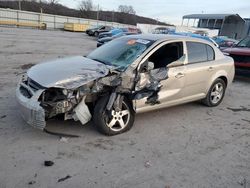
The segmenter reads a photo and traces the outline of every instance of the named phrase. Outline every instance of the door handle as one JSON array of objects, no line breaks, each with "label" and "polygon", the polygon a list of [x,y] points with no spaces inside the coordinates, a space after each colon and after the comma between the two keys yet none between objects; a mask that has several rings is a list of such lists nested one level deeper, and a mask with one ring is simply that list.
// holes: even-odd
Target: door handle
[{"label": "door handle", "polygon": [[213,71],[215,69],[213,67],[209,67],[208,70],[209,71]]},{"label": "door handle", "polygon": [[175,77],[178,79],[184,77],[184,74],[182,73],[178,73]]}]

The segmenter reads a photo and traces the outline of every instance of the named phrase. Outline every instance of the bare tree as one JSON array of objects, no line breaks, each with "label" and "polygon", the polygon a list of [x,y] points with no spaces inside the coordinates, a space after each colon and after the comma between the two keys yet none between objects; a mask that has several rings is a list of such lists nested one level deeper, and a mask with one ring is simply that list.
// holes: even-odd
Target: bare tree
[{"label": "bare tree", "polygon": [[94,10],[94,6],[92,0],[82,0],[79,5],[79,10],[82,11],[90,11]]},{"label": "bare tree", "polygon": [[121,4],[118,8],[118,11],[123,13],[132,14],[136,14],[136,12],[132,6],[122,5]]},{"label": "bare tree", "polygon": [[48,0],[48,3],[54,5],[54,4],[58,4],[60,0]]}]

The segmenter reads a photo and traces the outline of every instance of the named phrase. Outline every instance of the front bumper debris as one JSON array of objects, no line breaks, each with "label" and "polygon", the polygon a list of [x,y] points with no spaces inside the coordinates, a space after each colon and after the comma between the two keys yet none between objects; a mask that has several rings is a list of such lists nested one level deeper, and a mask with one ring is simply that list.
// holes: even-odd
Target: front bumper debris
[{"label": "front bumper debris", "polygon": [[[38,99],[41,94],[44,90],[39,90],[35,92],[33,90],[23,83],[20,83],[17,88],[16,91],[16,97],[18,105],[19,110],[24,120],[30,125],[36,128],[44,130],[42,129],[44,129],[46,125],[45,116],[45,112],[43,108],[41,107],[39,101],[38,103]],[[22,90],[27,91],[31,96],[30,98],[24,95],[21,91],[21,87],[22,89]]]},{"label": "front bumper debris", "polygon": [[75,121],[80,120],[80,121],[83,125],[90,121],[92,117],[87,105],[85,104],[85,100],[86,96],[84,97],[83,97],[82,101],[78,104],[74,110],[75,114],[74,113],[73,118]]}]

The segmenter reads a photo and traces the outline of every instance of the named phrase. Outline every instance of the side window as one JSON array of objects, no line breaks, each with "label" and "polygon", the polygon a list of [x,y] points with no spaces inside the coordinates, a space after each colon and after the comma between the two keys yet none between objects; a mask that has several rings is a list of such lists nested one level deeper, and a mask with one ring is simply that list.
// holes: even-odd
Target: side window
[{"label": "side window", "polygon": [[211,61],[215,59],[215,53],[212,47],[208,45],[206,45],[207,49],[207,53],[208,61]]},{"label": "side window", "polygon": [[190,63],[194,63],[210,61],[214,60],[214,51],[212,47],[206,44],[201,43],[197,42],[187,42],[188,58],[188,62]]},{"label": "side window", "polygon": [[190,63],[194,63],[207,61],[207,53],[206,46],[204,44],[195,42],[187,42],[188,58],[188,62]]},{"label": "side window", "polygon": [[161,47],[152,54],[147,60],[154,63],[154,69],[161,68],[161,67],[165,67],[169,64],[177,60],[183,56],[183,43],[181,42],[177,42],[173,43],[170,43],[165,45]]}]

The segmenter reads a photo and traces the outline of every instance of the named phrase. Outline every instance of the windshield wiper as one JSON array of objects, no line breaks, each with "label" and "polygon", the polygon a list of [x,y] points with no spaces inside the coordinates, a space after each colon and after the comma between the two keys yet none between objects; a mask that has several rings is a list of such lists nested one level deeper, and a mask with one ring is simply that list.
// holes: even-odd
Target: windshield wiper
[{"label": "windshield wiper", "polygon": [[89,58],[95,61],[99,62],[106,65],[110,65],[110,64],[101,60],[94,58]]}]

